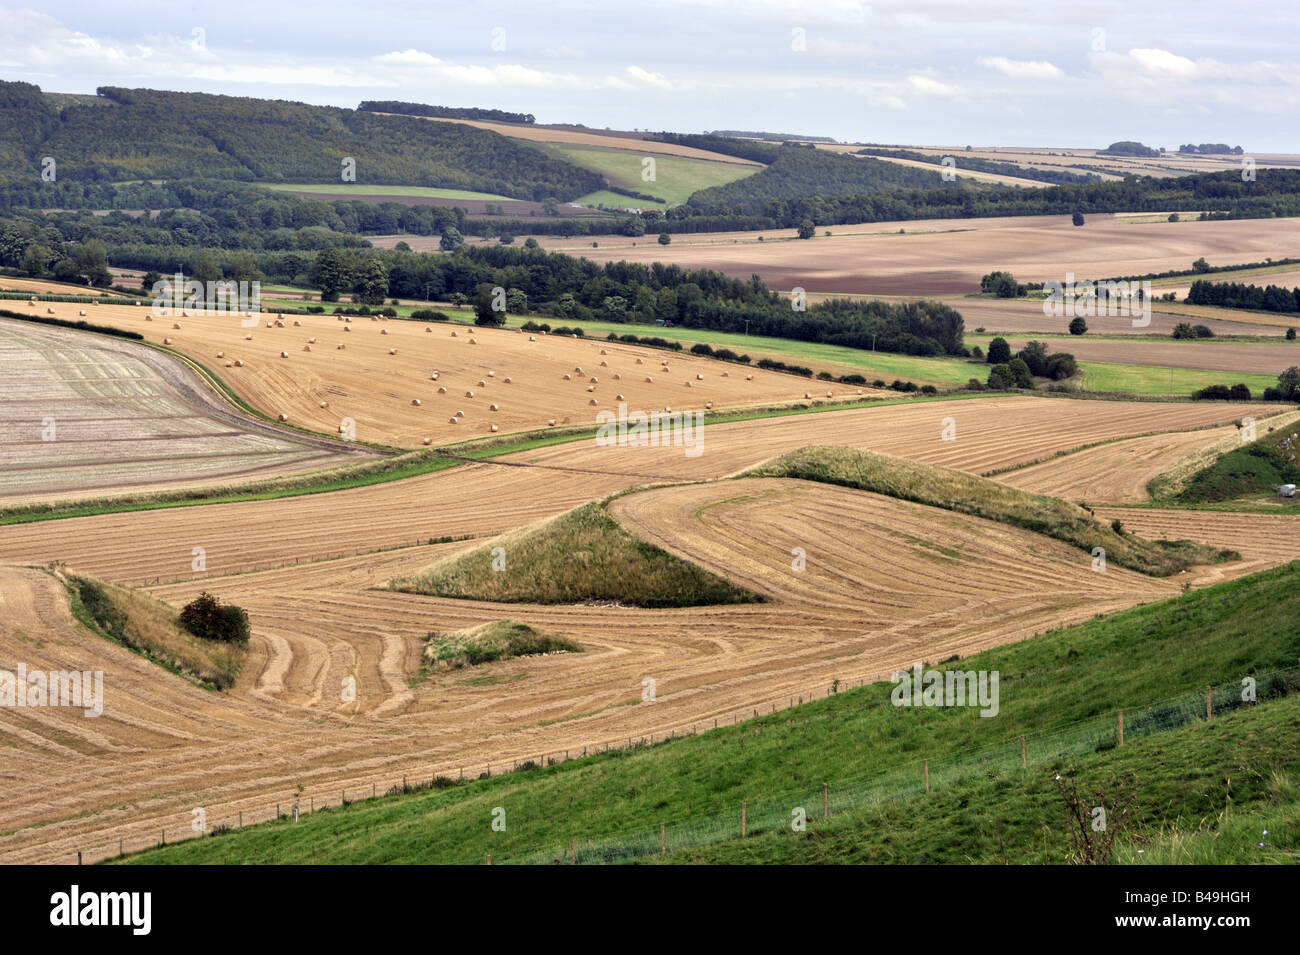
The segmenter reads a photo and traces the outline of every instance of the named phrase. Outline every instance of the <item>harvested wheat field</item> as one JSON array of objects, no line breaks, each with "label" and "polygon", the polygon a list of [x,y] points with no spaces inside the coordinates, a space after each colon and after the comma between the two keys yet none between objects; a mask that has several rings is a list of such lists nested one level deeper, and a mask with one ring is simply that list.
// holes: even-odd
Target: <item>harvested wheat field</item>
[{"label": "harvested wheat field", "polygon": [[372,455],[369,450],[301,434],[250,418],[217,398],[182,361],[132,341],[52,326],[0,319],[0,366],[6,370],[0,385],[0,498],[7,502],[95,493],[183,487],[314,470]]},{"label": "harvested wheat field", "polygon": [[[1134,315],[1108,315],[1084,316],[1090,333],[1082,338],[1072,337],[1059,348],[1077,354],[1075,346],[1101,333],[1130,336],[1169,335],[1177,324],[1190,321],[1208,326],[1216,335],[1282,335],[1282,328],[1291,321],[1283,315],[1274,316],[1271,328],[1267,317],[1256,313],[1232,313],[1227,309],[1218,310],[1218,315],[1190,318],[1182,311],[1193,311],[1185,306],[1157,301],[1149,312],[1149,325],[1133,327]],[[1068,332],[1069,318],[1044,315],[1041,299],[1004,299],[950,296],[939,299],[962,314],[968,336],[980,327],[992,334],[1048,333],[1062,335]],[[1126,363],[1138,363],[1136,359],[1122,359]]]},{"label": "harvested wheat field", "polygon": [[[447,673],[416,682],[421,636],[501,619],[501,607],[359,589],[386,573],[406,571],[454,545],[380,557],[378,565],[355,559],[202,582],[247,607],[258,623],[255,655],[231,694],[207,694],[84,632],[71,620],[54,579],[36,570],[6,570],[3,583],[20,607],[0,633],[9,648],[27,627],[61,634],[32,665],[104,669],[108,705],[101,720],[71,736],[72,714],[61,710],[0,714],[30,756],[7,769],[10,797],[0,809],[0,856],[8,862],[61,860],[82,847],[150,844],[164,828],[181,837],[193,806],[206,806],[210,819],[266,818],[276,800],[287,804],[298,783],[323,804],[348,787],[357,796],[409,773],[476,771],[482,763],[534,757],[682,727],[824,688],[832,680],[880,676],[920,659],[977,649],[1175,591],[1174,584],[1120,571],[1094,575],[1086,555],[1023,531],[859,492],[795,481],[751,480],[655,490],[620,499],[612,513],[636,534],[772,596],[769,604],[663,611],[633,611],[616,607],[510,607],[510,616],[576,642],[587,651],[493,664],[496,685],[475,684],[469,674]],[[659,683],[653,710],[622,705],[638,699],[646,675]],[[195,595],[197,583],[156,590],[175,605]],[[798,575],[790,569],[789,547],[806,547],[809,567]],[[338,688],[349,675],[357,680],[356,702],[344,701]],[[95,782],[111,771],[111,792]]]},{"label": "harvested wheat field", "polygon": [[[609,606],[502,605],[401,594],[375,588],[500,533],[545,519],[591,499],[646,483],[725,477],[788,450],[816,443],[872,448],[979,473],[1029,462],[1110,438],[1217,425],[1258,408],[1016,397],[893,405],[707,426],[699,458],[678,449],[600,448],[587,439],[397,482],[324,495],[0,527],[0,560],[27,564],[66,561],[70,569],[121,583],[168,581],[149,591],[178,607],[205,589],[247,609],[254,624],[248,663],[229,693],[204,692],[78,627],[55,578],[30,568],[0,571],[8,614],[0,624],[0,652],[35,665],[103,669],[109,707],[93,724],[62,710],[0,712],[7,734],[33,755],[6,770],[10,795],[0,812],[0,860],[66,861],[82,848],[90,860],[127,849],[187,835],[192,807],[207,807],[210,823],[267,820],[297,789],[320,805],[437,771],[451,775],[657,734],[796,702],[838,680],[882,677],[901,666],[978,649],[1177,592],[1180,580],[1159,580],[1114,568],[1094,574],[1087,554],[1019,529],[857,491],[784,479],[759,479],[659,488],[618,498],[609,510],[631,533],[771,598],[769,603],[656,611]],[[572,640],[586,651],[492,663],[487,681],[461,671],[418,680],[423,635],[476,626],[508,617]],[[1260,550],[1224,516],[1211,542],[1240,549],[1248,560],[1213,568],[1216,578],[1296,555],[1300,541],[1289,525]],[[20,644],[33,630],[57,634],[37,656]],[[634,706],[647,675],[659,685],[654,707]],[[1116,511],[1135,530],[1155,512]],[[207,550],[206,573],[192,571],[191,547]],[[957,441],[941,440],[944,417],[956,421]],[[807,567],[792,570],[794,547],[805,548]],[[465,535],[477,539],[429,545],[429,538]],[[339,692],[348,677],[356,682],[355,700]]]},{"label": "harvested wheat field", "polygon": [[[594,426],[598,410],[617,408],[619,393],[633,410],[728,408],[762,406],[801,400],[809,384],[803,378],[680,353],[596,340],[443,324],[355,317],[347,323],[332,315],[286,316],[279,328],[272,312],[250,319],[236,314],[147,320],[150,308],[102,305],[94,310],[96,322],[141,333],[154,344],[169,339],[172,347],[210,368],[247,402],[273,418],[283,414],[292,425],[335,435],[349,418],[357,441],[408,448],[485,436],[495,424],[501,433],[544,428],[549,420]],[[77,320],[77,305],[54,303],[55,317]]]},{"label": "harvested wheat field", "polygon": [[542,241],[542,245],[601,262],[622,260],[646,264],[658,261],[693,269],[710,268],[744,280],[756,272],[772,288],[785,291],[797,286],[816,292],[891,294],[925,297],[978,292],[980,277],[995,268],[1012,272],[1020,282],[1065,281],[1067,272],[1082,280],[1188,268],[1200,256],[1219,266],[1300,255],[1300,233],[1293,219],[1236,220],[1129,223],[1109,215],[1093,215],[1084,227],[1073,227],[1069,216],[1050,216],[928,220],[831,226],[832,237],[819,234],[811,240],[793,239],[793,230],[675,236],[670,246],[618,236],[600,237],[599,249],[573,239]]}]

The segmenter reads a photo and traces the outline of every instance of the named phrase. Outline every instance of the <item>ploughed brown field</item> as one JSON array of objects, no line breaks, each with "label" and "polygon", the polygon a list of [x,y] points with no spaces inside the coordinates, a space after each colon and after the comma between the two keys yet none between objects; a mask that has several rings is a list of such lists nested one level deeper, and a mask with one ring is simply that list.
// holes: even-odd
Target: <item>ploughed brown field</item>
[{"label": "ploughed brown field", "polygon": [[744,279],[757,272],[772,289],[787,290],[797,286],[812,292],[868,293],[917,297],[978,293],[981,276],[995,269],[1010,271],[1022,282],[1065,281],[1068,272],[1081,281],[1190,268],[1193,261],[1203,256],[1214,266],[1300,256],[1300,229],[1294,219],[1151,222],[1126,223],[1120,216],[1090,215],[1083,227],[1073,227],[1069,216],[1049,216],[905,221],[821,227],[813,240],[797,240],[792,229],[674,236],[670,245],[662,247],[650,237],[597,236],[574,239],[539,237],[541,245],[598,261],[671,262],[690,268],[710,268]]},{"label": "ploughed brown field", "polygon": [[[839,444],[882,451],[979,473],[1007,470],[1006,481],[1030,474],[1038,491],[1074,496],[1085,472],[1129,460],[1145,475],[1222,438],[1234,417],[1269,414],[1264,406],[1193,405],[1013,397],[871,407],[705,427],[698,458],[679,448],[603,448],[588,440],[524,452],[409,480],[325,495],[0,527],[0,657],[41,669],[103,669],[105,713],[95,720],[63,709],[0,709],[0,724],[16,755],[1,769],[6,797],[0,810],[0,860],[69,861],[82,848],[90,859],[158,841],[188,834],[191,808],[206,807],[209,823],[264,820],[302,784],[304,804],[382,791],[403,777],[503,769],[511,763],[727,719],[824,692],[831,681],[882,677],[901,666],[979,649],[1178,592],[1184,580],[1220,579],[1300,555],[1300,517],[1116,510],[1127,527],[1152,536],[1189,537],[1239,549],[1245,560],[1162,581],[1115,568],[1095,574],[1089,555],[1025,531],[853,490],[782,479],[719,480],[783,452],[811,444]],[[630,532],[770,597],[764,604],[654,611],[612,606],[497,605],[396,593],[374,588],[504,531],[524,526],[617,490],[667,482],[614,500],[608,510]],[[205,588],[248,609],[255,629],[248,664],[231,692],[206,692],[81,629],[70,616],[61,584],[37,567],[53,561],[117,582],[140,585],[177,607]],[[422,636],[508,617],[571,638],[587,651],[491,664],[492,683],[458,671],[417,681]],[[1089,504],[1134,500],[1132,484],[1116,482],[1087,490]],[[658,681],[654,706],[636,705],[646,675]],[[207,549],[207,574],[190,570],[194,546]],[[807,551],[807,570],[791,572],[793,547]],[[356,701],[345,701],[339,689],[348,676],[356,680]],[[430,545],[428,539],[461,534],[476,540]],[[944,418],[956,425],[956,441],[943,441]]]},{"label": "ploughed brown field", "polygon": [[[314,470],[374,456],[368,449],[293,431],[250,418],[222,401],[179,359],[128,340],[47,325],[0,319],[0,496],[2,502],[73,497],[79,492],[127,494],[132,491],[240,481]],[[62,305],[55,310],[74,316],[78,313]]]}]

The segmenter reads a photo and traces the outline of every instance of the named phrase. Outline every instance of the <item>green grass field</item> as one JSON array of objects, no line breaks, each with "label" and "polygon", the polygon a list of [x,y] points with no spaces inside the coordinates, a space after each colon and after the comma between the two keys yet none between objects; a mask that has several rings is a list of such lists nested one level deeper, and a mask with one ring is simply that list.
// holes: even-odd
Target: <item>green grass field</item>
[{"label": "green grass field", "polygon": [[514,201],[512,197],[469,191],[432,187],[347,183],[338,182],[322,184],[263,184],[266,188],[277,191],[295,193],[312,193],[334,195],[344,198],[350,195],[375,196],[427,197],[438,198],[489,201]]},{"label": "green grass field", "polygon": [[[701,189],[730,183],[759,171],[762,167],[727,163],[630,150],[551,143],[537,145],[554,155],[604,175],[615,185],[653,196],[670,205],[682,203],[692,194]],[[598,201],[621,206],[634,206],[639,200],[602,190],[575,200],[581,204],[594,206]],[[642,179],[643,161],[646,157],[654,160],[655,179],[649,182]]]},{"label": "green grass field", "polygon": [[[613,861],[633,855],[641,842],[656,853],[661,822],[677,844],[729,841],[738,829],[740,802],[748,801],[753,830],[788,828],[791,806],[807,806],[810,823],[820,812],[821,784],[829,784],[833,823],[856,806],[877,805],[896,825],[870,836],[871,843],[897,847],[890,860],[926,862],[921,846],[947,845],[941,861],[1002,861],[1064,861],[1065,833],[1044,832],[1042,775],[1057,766],[1080,775],[1082,784],[1104,785],[1112,772],[1134,767],[1140,788],[1136,840],[1205,829],[1207,807],[1222,808],[1229,779],[1235,804],[1252,812],[1295,794],[1297,699],[1273,701],[1297,689],[1294,679],[1265,675],[1295,665],[1300,652],[1300,561],[1277,568],[970,656],[957,668],[1000,673],[998,716],[986,718],[974,707],[894,707],[889,682],[870,684],[739,724],[645,748],[617,750],[568,762],[352,805],[159,848],[126,860],[146,863],[480,863],[491,852],[494,861],[551,861],[577,840],[580,861]],[[1216,721],[1187,730],[1188,737],[1224,741],[1202,751],[1181,750],[1177,727],[1204,715],[1204,686],[1215,685]],[[1260,707],[1243,715],[1268,721],[1235,730],[1242,676],[1258,675]],[[992,808],[1003,796],[1022,809],[994,817],[962,809],[973,801]],[[921,759],[929,759],[935,792],[921,797]],[[1125,709],[1126,745],[1115,751],[1116,709]],[[800,841],[795,859],[816,861],[815,849]],[[507,814],[504,832],[490,827],[497,806]],[[1021,734],[1027,738],[1028,771],[1019,770]],[[1181,791],[1172,804],[1160,798]]]}]

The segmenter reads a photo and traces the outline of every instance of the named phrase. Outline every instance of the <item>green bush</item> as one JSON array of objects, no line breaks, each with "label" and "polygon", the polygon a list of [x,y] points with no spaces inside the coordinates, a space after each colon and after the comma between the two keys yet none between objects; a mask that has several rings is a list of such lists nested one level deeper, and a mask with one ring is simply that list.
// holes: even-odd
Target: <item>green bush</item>
[{"label": "green bush", "polygon": [[247,613],[241,608],[232,604],[221,605],[216,597],[205,591],[182,609],[179,618],[180,625],[199,638],[233,643],[240,646],[247,646],[251,632]]}]

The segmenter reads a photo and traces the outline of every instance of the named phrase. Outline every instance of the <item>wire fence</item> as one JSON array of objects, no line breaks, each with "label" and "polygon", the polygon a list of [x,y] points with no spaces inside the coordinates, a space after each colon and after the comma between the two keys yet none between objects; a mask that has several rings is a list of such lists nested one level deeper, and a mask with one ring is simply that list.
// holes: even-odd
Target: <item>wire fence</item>
[{"label": "wire fence", "polygon": [[[1136,738],[1157,735],[1253,705],[1239,680],[1058,726],[1040,734],[1026,735],[960,756],[931,760],[923,757],[915,763],[866,776],[761,795],[731,808],[653,825],[558,841],[554,845],[454,860],[461,864],[592,864],[613,863],[723,842],[759,833],[791,829],[796,823],[841,814],[957,785],[978,776],[1050,763],[1060,758],[1112,749]],[[297,819],[314,812],[394,795],[452,787],[467,779],[484,778],[550,766],[611,751],[634,751],[835,695],[853,687],[881,681],[877,675],[791,696],[664,732],[624,738],[548,754],[430,772],[427,776],[377,774],[329,793],[300,793],[274,805],[192,816],[187,825],[159,829],[155,836],[136,832],[76,853],[77,864],[104,861],[132,853],[280,819]],[[1300,691],[1300,670],[1281,669],[1254,674],[1254,700],[1262,701]],[[555,817],[531,819],[514,811],[510,826],[543,830]]]}]

